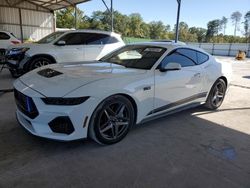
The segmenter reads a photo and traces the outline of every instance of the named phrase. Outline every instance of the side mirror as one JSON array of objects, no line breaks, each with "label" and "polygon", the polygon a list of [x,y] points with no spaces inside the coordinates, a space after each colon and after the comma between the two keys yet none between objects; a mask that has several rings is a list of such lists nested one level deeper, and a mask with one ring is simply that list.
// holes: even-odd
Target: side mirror
[{"label": "side mirror", "polygon": [[56,44],[56,45],[61,46],[65,46],[66,44],[66,42],[64,41],[58,41]]},{"label": "side mirror", "polygon": [[170,71],[181,70],[181,65],[178,63],[171,62],[166,65],[162,67],[161,66],[159,70],[162,72]]}]

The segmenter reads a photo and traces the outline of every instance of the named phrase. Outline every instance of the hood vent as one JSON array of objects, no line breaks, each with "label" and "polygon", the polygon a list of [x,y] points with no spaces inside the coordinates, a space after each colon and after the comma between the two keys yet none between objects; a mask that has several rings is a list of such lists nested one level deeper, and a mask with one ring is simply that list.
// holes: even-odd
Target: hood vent
[{"label": "hood vent", "polygon": [[38,74],[44,77],[49,78],[50,78],[63,74],[63,73],[57,71],[49,68],[45,68],[47,69],[44,69],[40,71],[37,72]]}]

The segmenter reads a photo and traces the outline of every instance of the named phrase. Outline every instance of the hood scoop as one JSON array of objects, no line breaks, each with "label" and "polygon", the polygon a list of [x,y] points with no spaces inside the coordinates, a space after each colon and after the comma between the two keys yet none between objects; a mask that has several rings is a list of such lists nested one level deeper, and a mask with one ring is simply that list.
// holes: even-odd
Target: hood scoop
[{"label": "hood scoop", "polygon": [[51,78],[62,74],[64,74],[60,72],[49,68],[45,68],[47,69],[44,69],[40,71],[37,72],[38,74],[44,77],[49,78]]}]

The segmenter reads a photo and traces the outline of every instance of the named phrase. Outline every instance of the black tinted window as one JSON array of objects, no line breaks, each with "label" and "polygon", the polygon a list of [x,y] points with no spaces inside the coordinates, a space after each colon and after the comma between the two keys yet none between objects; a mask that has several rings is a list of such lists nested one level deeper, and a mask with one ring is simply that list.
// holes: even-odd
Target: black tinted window
[{"label": "black tinted window", "polygon": [[65,41],[66,45],[96,45],[109,44],[118,42],[119,41],[115,38],[108,35],[93,33],[71,33],[66,35],[59,40],[64,41]]},{"label": "black tinted window", "polygon": [[79,45],[83,44],[82,45],[84,44],[85,34],[83,33],[72,33],[68,34],[62,37],[59,41],[65,41],[66,45]]},{"label": "black tinted window", "polygon": [[177,49],[177,53],[178,53],[186,57],[191,60],[196,64],[197,62],[197,58],[196,51],[190,49],[186,49],[182,48],[184,49]]},{"label": "black tinted window", "polygon": [[191,66],[195,65],[195,64],[194,60],[189,57],[185,54],[184,54],[181,52],[177,50],[178,51],[175,51],[166,56],[163,60],[161,64],[163,66],[164,66],[169,63],[171,62],[174,63],[178,63],[183,67]]},{"label": "black tinted window", "polygon": [[92,35],[88,40],[87,42],[86,40],[86,44],[93,45],[97,45],[108,44],[117,43],[118,41],[115,37],[107,36],[109,35],[96,34],[92,34]]},{"label": "black tinted window", "polygon": [[6,40],[10,39],[10,36],[5,33],[1,32],[0,33],[0,40]]},{"label": "black tinted window", "polygon": [[201,64],[205,62],[209,59],[208,55],[207,55],[203,53],[197,52],[198,64]]}]

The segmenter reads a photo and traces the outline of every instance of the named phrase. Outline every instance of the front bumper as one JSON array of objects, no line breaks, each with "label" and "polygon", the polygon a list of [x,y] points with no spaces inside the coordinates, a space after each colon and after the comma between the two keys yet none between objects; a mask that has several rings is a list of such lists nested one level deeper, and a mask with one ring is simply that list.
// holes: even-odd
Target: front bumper
[{"label": "front bumper", "polygon": [[[31,96],[38,111],[38,115],[33,119],[24,114],[20,108],[17,108],[16,115],[18,122],[28,131],[32,134],[37,136],[55,140],[68,141],[86,138],[87,137],[89,120],[94,109],[92,109],[93,105],[93,99],[89,99],[83,103],[79,105],[75,106],[61,106],[47,105],[40,99],[45,96],[38,93],[30,88],[26,87],[22,82],[18,81],[14,83],[15,89],[27,96]],[[57,118],[63,117],[69,119],[73,127],[73,131],[66,133],[55,132],[54,128],[51,128],[51,124],[57,122]],[[59,127],[64,125],[57,124],[56,126]]]},{"label": "front bumper", "polygon": [[8,67],[13,70],[20,71],[24,71],[25,67],[29,61],[30,59],[31,58],[27,55],[22,54],[18,54],[16,55],[6,55],[5,57]]}]

